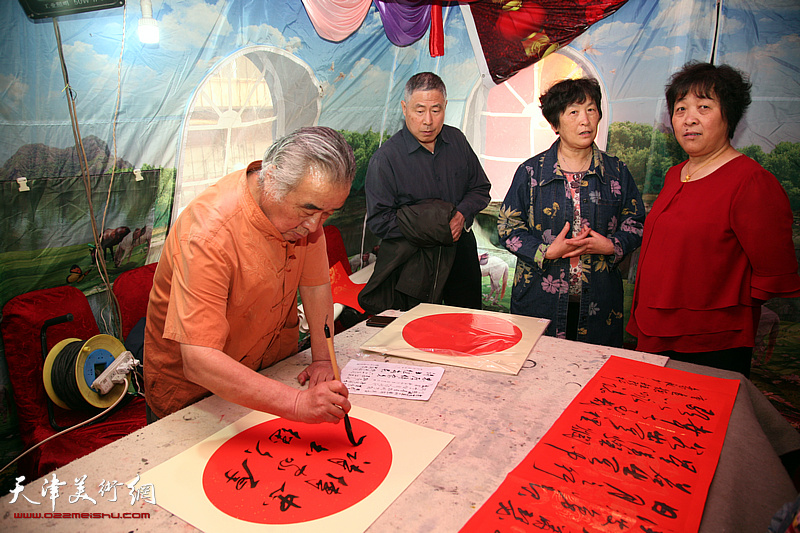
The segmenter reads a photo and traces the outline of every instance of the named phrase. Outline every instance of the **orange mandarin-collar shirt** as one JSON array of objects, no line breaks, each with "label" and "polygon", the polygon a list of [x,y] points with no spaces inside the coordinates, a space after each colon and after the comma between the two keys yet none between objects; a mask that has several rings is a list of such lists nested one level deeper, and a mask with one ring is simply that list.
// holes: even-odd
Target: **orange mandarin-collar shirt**
[{"label": "orange mandarin-collar shirt", "polygon": [[298,339],[297,286],[318,286],[329,282],[328,264],[323,229],[293,243],[285,241],[258,206],[247,188],[246,173],[260,169],[260,162],[254,162],[247,168],[226,176],[198,196],[180,215],[168,234],[155,275],[148,308],[145,341],[145,386],[148,405],[158,417],[163,417],[207,395],[207,390],[184,378],[180,347],[181,343],[218,349],[255,371],[262,369],[296,352]]}]

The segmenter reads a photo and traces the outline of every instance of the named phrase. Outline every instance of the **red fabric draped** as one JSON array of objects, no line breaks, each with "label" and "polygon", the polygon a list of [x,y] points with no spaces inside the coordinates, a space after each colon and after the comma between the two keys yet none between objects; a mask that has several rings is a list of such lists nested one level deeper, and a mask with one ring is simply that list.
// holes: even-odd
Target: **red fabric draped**
[{"label": "red fabric draped", "polygon": [[514,74],[567,44],[596,22],[612,14],[628,0],[503,0],[498,3],[491,1],[473,2],[470,7],[486,61],[493,80],[499,84]]},{"label": "red fabric draped", "polygon": [[441,0],[433,0],[431,7],[431,24],[429,42],[429,49],[431,57],[444,56],[444,36],[442,12],[442,5]]}]

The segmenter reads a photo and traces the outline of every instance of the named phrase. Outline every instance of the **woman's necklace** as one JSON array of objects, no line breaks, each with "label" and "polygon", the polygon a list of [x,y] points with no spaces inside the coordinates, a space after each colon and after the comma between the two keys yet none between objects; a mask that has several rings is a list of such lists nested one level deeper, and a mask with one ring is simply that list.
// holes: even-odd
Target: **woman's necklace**
[{"label": "woman's necklace", "polygon": [[703,168],[715,160],[721,155],[726,152],[728,147],[726,147],[709,159],[703,164],[696,168],[694,172],[689,172],[688,170],[689,162],[686,166],[687,170],[687,173],[685,177],[681,179],[682,183],[686,183],[692,180],[691,174],[695,173],[696,174],[699,170]]},{"label": "woman's necklace", "polygon": [[[590,151],[587,158],[582,162],[577,171],[571,170],[569,168],[565,169],[562,165],[562,159],[566,164],[566,159],[559,150],[557,161],[558,168],[563,172],[561,173],[567,172],[571,174],[576,174],[587,170],[592,156],[592,152]],[[586,168],[584,171],[584,166]]]}]

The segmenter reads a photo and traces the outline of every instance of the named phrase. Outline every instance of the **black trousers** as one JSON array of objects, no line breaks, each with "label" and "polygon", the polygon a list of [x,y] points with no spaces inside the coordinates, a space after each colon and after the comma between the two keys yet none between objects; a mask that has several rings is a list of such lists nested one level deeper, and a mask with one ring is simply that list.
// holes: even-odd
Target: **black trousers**
[{"label": "black trousers", "polygon": [[566,331],[566,339],[576,341],[577,337],[578,322],[580,313],[580,300],[575,302],[568,302],[568,309]]},{"label": "black trousers", "polygon": [[685,353],[670,351],[660,352],[659,355],[667,356],[675,360],[742,373],[748,379],[750,375],[753,347],[740,347],[730,349],[696,353]]},{"label": "black trousers", "polygon": [[465,308],[482,309],[482,297],[481,274],[477,251],[477,245],[474,233],[464,230],[456,244],[456,255],[453,266],[444,287],[443,294],[443,303],[446,305]]},{"label": "black trousers", "polygon": [[153,413],[149,406],[149,405],[146,404],[146,418],[147,424],[150,424],[155,422],[159,420],[160,418]]}]

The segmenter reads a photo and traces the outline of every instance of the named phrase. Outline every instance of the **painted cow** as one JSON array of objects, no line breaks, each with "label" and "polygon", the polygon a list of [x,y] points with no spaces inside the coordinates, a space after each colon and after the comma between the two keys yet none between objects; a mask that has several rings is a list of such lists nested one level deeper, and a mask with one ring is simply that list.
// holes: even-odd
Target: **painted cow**
[{"label": "painted cow", "polygon": [[114,256],[114,262],[116,267],[119,267],[126,259],[129,260],[133,249],[140,244],[144,244],[149,249],[150,241],[152,237],[152,228],[144,227],[135,229],[135,230],[124,237],[120,243]]},{"label": "painted cow", "polygon": [[[114,251],[114,246],[118,245],[131,231],[129,227],[124,226],[105,230],[100,237],[100,247],[105,257],[107,251],[110,251],[113,260],[115,249]],[[96,262],[96,251],[94,248],[91,253],[93,262]]]}]

